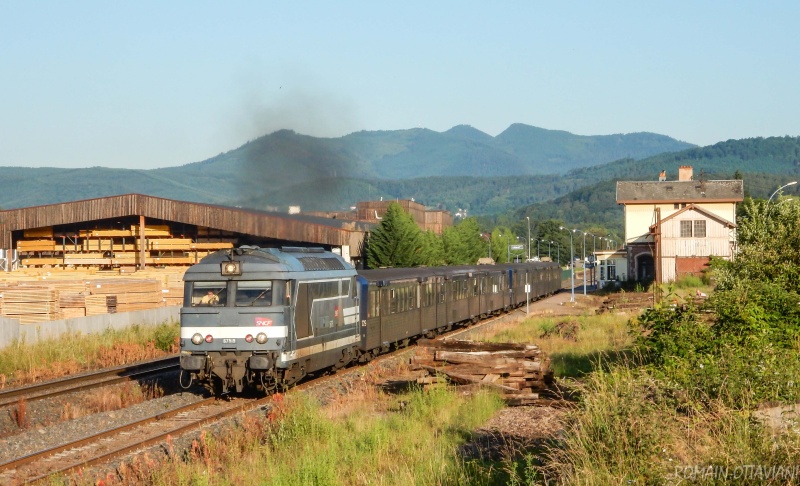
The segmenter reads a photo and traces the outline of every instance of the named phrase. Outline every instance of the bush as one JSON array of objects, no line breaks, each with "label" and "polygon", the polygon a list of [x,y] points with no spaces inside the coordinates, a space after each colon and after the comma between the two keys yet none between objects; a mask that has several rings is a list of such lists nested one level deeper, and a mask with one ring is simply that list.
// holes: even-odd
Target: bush
[{"label": "bush", "polygon": [[157,349],[168,352],[177,352],[180,328],[172,324],[162,323],[156,329],[154,333],[154,344]]},{"label": "bush", "polygon": [[674,282],[674,287],[678,289],[689,289],[701,287],[705,285],[701,277],[693,275],[688,274],[681,277]]},{"label": "bush", "polygon": [[731,408],[751,408],[766,401],[790,402],[800,399],[800,389],[796,384],[800,375],[800,365],[795,358],[800,337],[800,296],[770,282],[745,282],[730,290],[717,291],[709,300],[705,313],[691,305],[676,307],[657,306],[644,312],[634,323],[634,329],[639,335],[636,342],[638,348],[647,359],[653,374],[671,386],[675,394],[691,401],[719,399]]}]

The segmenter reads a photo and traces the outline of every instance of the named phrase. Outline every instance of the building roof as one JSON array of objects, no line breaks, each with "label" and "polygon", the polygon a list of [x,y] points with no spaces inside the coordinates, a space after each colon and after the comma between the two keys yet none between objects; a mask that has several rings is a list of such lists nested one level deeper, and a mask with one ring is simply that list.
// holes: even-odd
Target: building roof
[{"label": "building roof", "polygon": [[359,253],[365,233],[373,227],[369,223],[300,215],[295,215],[180,201],[138,194],[128,194],[70,202],[0,211],[0,249],[13,249],[13,232],[21,230],[132,216],[138,216],[217,229],[281,241],[305,242],[323,245],[338,246],[349,245],[354,255]]},{"label": "building roof", "polygon": [[743,180],[713,180],[711,181],[617,181],[616,198],[618,204],[684,203],[723,202],[741,202],[743,198]]}]

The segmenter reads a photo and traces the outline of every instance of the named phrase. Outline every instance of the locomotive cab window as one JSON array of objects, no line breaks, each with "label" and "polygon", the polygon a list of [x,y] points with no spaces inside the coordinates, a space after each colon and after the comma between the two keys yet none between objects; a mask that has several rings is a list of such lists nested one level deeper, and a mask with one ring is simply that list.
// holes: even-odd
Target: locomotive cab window
[{"label": "locomotive cab window", "polygon": [[191,297],[191,306],[226,306],[227,296],[226,282],[195,282],[192,284]]},{"label": "locomotive cab window", "polygon": [[249,306],[258,307],[273,306],[273,285],[272,281],[237,281],[235,304],[238,307]]}]

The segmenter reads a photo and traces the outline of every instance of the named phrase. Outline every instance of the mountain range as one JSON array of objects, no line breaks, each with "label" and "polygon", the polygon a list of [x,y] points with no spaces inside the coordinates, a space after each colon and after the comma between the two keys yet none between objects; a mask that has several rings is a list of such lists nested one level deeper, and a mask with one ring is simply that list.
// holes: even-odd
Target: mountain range
[{"label": "mountain range", "polygon": [[702,148],[661,135],[647,133],[595,136],[586,136],[516,124],[494,137],[463,124],[441,133],[425,129],[359,132],[336,138],[316,138],[283,129],[203,161],[174,167],[147,170],[96,168],[75,169],[0,167],[0,208],[9,209],[130,193],[141,193],[164,198],[258,209],[283,210],[294,204],[307,211],[344,210],[359,201],[382,199],[415,199],[425,205],[480,216],[494,222],[555,218],[572,224],[599,224],[621,232],[622,215],[614,197],[615,180],[655,180],[662,169],[674,180],[680,165],[693,165],[696,179],[744,178],[746,193],[763,198],[789,180],[797,180],[800,173],[800,137],[777,137],[730,140]]},{"label": "mountain range", "polygon": [[[515,123],[495,137],[463,124],[444,132],[421,129],[386,131],[361,131],[338,138],[318,138],[281,130],[248,142],[240,147],[205,160],[176,167],[146,170],[95,167],[82,169],[0,167],[0,207],[7,209],[129,193],[141,193],[173,199],[261,208],[280,208],[296,204],[308,210],[332,210],[347,207],[360,200],[375,198],[411,198],[416,190],[425,193],[424,203],[454,209],[455,200],[427,199],[426,185],[455,192],[474,184],[473,179],[493,178],[497,200],[486,205],[489,211],[507,207],[504,194],[515,192],[516,181],[503,179],[541,177],[543,181],[553,181],[570,170],[595,166],[623,158],[639,159],[665,152],[680,151],[694,146],[663,135],[644,133],[595,136],[582,136]],[[568,184],[529,199],[532,201],[563,194],[574,185]],[[465,199],[464,206],[478,209],[483,204]],[[424,181],[407,183],[411,179]]]}]

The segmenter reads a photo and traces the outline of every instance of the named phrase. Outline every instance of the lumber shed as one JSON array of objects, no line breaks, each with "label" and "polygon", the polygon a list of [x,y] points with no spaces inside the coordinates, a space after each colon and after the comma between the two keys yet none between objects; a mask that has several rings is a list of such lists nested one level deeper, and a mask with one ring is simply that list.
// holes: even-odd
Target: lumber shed
[{"label": "lumber shed", "polygon": [[122,195],[0,211],[0,269],[10,271],[20,267],[55,267],[84,266],[144,268],[148,266],[191,265],[210,252],[242,245],[273,246],[320,246],[339,253],[356,264],[360,262],[364,238],[373,225],[360,222],[180,201],[138,194]]}]

